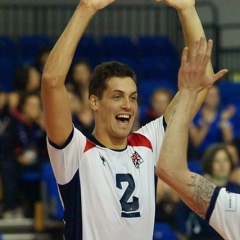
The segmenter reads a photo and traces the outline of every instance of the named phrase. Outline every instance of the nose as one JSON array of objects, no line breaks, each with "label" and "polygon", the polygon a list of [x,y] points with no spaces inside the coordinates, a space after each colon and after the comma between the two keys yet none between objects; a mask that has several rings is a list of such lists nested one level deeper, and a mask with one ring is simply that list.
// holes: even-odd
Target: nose
[{"label": "nose", "polygon": [[124,98],[122,103],[122,107],[121,105],[122,109],[128,110],[131,110],[131,104],[129,99],[128,98]]}]

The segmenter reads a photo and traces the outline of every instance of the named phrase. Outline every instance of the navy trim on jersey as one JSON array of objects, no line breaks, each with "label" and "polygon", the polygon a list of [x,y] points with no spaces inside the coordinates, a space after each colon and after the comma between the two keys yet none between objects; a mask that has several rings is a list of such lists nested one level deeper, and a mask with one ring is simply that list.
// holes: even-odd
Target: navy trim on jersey
[{"label": "navy trim on jersey", "polygon": [[73,128],[69,136],[66,141],[63,145],[59,146],[53,142],[48,138],[50,145],[55,148],[60,150],[65,148],[71,141],[73,137],[74,132],[74,128]]},{"label": "navy trim on jersey", "polygon": [[[101,147],[108,148],[102,144],[101,144],[92,134],[88,136],[88,139],[95,144]],[[119,152],[124,151],[127,147],[127,146],[123,149],[111,149],[111,150]],[[110,149],[109,147],[108,149]]]},{"label": "navy trim on jersey", "polygon": [[79,171],[78,169],[74,176],[70,182],[64,185],[60,185],[58,184],[64,207],[64,219],[65,223],[64,234],[65,240],[82,240],[82,216],[81,195],[81,191],[80,184]]},{"label": "navy trim on jersey", "polygon": [[166,131],[167,125],[166,121],[165,120],[164,115],[163,117],[163,123],[164,131]]},{"label": "navy trim on jersey", "polygon": [[217,198],[221,189],[220,187],[216,187],[214,191],[211,199],[210,204],[207,211],[205,219],[208,223],[209,221],[211,216],[214,209]]}]

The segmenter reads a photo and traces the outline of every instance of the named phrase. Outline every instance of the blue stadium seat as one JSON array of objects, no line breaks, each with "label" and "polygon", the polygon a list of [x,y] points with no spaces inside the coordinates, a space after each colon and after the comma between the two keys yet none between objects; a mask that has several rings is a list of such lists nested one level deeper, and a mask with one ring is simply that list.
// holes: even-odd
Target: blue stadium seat
[{"label": "blue stadium seat", "polygon": [[174,58],[179,58],[176,49],[175,51],[175,47],[169,39],[168,37],[159,35],[157,36],[140,36],[138,39],[137,46],[139,54],[143,57],[150,56],[168,56]]},{"label": "blue stadium seat", "polygon": [[174,84],[168,80],[159,78],[160,79],[148,79],[142,80],[137,82],[138,90],[138,94],[139,104],[145,106],[150,106],[150,101],[152,93],[158,88],[165,88],[169,90],[174,94],[177,92],[177,86],[178,85]]},{"label": "blue stadium seat", "polygon": [[12,91],[14,87],[13,86],[13,81],[15,70],[15,62],[12,60],[4,57],[0,57],[0,86],[2,91],[8,92]]},{"label": "blue stadium seat", "polygon": [[3,35],[0,35],[0,57],[5,57],[9,58],[13,60],[16,58],[16,46],[15,41],[11,37]]},{"label": "blue stadium seat", "polygon": [[88,61],[91,66],[91,67],[95,67],[99,62],[98,58],[99,54],[99,48],[97,44],[96,40],[93,36],[89,35],[83,35],[79,42],[75,52],[74,59],[75,61],[84,59]]},{"label": "blue stadium seat", "polygon": [[146,57],[141,57],[139,60],[139,69],[141,70],[140,77],[145,79],[148,78],[163,78],[168,79],[177,84],[177,78],[178,70],[179,66],[177,64],[176,60],[175,60],[168,56],[144,56]]},{"label": "blue stadium seat", "polygon": [[44,35],[22,35],[17,38],[18,49],[19,55],[20,58],[29,59],[35,59],[36,58],[39,51],[43,46],[53,46],[54,42],[54,41],[50,36]]},{"label": "blue stadium seat", "polygon": [[118,36],[106,35],[101,38],[99,46],[100,48],[100,55],[101,57],[118,56],[123,56],[132,59],[136,60],[138,56],[137,49],[132,40],[131,37],[127,36]]},{"label": "blue stadium seat", "polygon": [[56,180],[50,163],[45,163],[42,170],[42,175],[43,195],[44,193],[43,199],[48,208],[49,211],[47,213],[49,217],[49,218],[59,220],[63,219],[63,215],[64,215],[63,209],[59,195]]},{"label": "blue stadium seat", "polygon": [[219,88],[220,92],[221,100],[221,104],[224,106],[231,104],[235,104],[240,106],[240,83],[237,83],[229,81],[222,81],[218,83]]},{"label": "blue stadium seat", "polygon": [[179,240],[178,238],[173,231],[169,225],[164,223],[155,223],[154,229],[153,240]]}]

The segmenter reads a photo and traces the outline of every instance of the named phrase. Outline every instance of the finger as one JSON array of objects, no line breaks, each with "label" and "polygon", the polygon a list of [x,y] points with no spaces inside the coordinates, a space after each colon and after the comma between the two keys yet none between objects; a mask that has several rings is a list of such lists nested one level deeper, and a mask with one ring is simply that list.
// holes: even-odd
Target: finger
[{"label": "finger", "polygon": [[210,40],[208,40],[207,44],[207,48],[203,59],[202,61],[202,65],[204,69],[206,67],[208,63],[210,58],[211,58],[211,55],[213,46],[213,42],[210,38]]},{"label": "finger", "polygon": [[223,77],[228,71],[227,69],[222,69],[224,70],[221,70],[217,73],[212,76],[211,78],[213,82],[213,83],[217,81],[219,79]]},{"label": "finger", "polygon": [[187,57],[188,51],[188,47],[185,47],[182,52],[181,61],[181,66],[185,66],[187,63]]},{"label": "finger", "polygon": [[199,43],[198,39],[197,41],[195,41],[193,49],[189,57],[189,61],[190,63],[194,63],[196,59],[197,51]]},{"label": "finger", "polygon": [[203,59],[205,48],[205,37],[201,37],[200,39],[199,46],[197,54],[197,56],[196,60],[199,65]]}]

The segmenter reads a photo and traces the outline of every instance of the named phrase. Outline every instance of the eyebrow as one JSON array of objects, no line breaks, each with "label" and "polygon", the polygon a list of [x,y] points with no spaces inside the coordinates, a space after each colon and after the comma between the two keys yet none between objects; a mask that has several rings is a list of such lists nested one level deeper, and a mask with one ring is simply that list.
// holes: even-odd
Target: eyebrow
[{"label": "eyebrow", "polygon": [[[118,89],[114,90],[111,92],[116,92],[120,93],[125,94],[125,92],[120,90],[116,90]],[[133,92],[129,95],[138,94],[138,92],[136,91]]]}]

